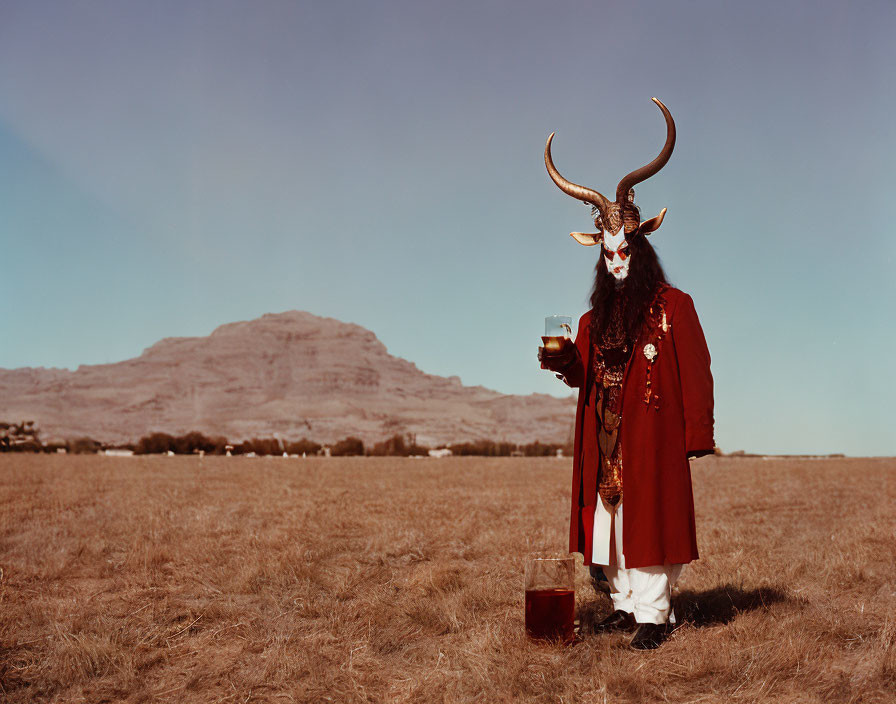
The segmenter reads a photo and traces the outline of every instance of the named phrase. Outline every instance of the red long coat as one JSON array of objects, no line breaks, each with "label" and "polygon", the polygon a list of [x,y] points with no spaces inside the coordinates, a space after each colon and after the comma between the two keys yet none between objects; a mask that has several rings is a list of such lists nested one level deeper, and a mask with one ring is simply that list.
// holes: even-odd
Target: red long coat
[{"label": "red long coat", "polygon": [[[665,310],[667,330],[664,334],[655,324],[644,327],[624,374],[621,436],[623,463],[623,552],[627,568],[690,562],[698,557],[689,456],[708,454],[713,451],[713,386],[708,349],[692,300],[687,294],[668,286],[659,293]],[[595,406],[596,392],[591,372],[590,311],[581,317],[575,342],[579,359],[562,371],[569,385],[579,388],[575,435],[570,534],[570,551],[583,553],[586,565],[591,564],[593,520],[597,496],[599,457]],[[650,370],[650,401],[645,403],[649,362],[643,348],[652,342],[657,352]]]}]

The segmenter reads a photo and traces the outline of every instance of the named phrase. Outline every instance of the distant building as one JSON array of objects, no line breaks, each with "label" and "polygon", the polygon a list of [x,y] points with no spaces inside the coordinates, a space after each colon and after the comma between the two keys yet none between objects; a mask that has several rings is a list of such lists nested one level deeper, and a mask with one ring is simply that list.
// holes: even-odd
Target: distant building
[{"label": "distant building", "polygon": [[129,449],[107,449],[103,452],[105,456],[125,457],[134,455],[134,451]]},{"label": "distant building", "polygon": [[448,448],[442,448],[438,449],[431,449],[427,452],[430,457],[441,458],[452,456],[452,451]]}]

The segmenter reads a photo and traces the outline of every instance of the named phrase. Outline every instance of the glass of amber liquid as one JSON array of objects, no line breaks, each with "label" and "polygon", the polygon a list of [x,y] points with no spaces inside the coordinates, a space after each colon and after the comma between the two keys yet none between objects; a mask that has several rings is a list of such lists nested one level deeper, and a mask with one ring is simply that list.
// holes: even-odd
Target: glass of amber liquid
[{"label": "glass of amber liquid", "polygon": [[565,315],[553,315],[545,317],[545,334],[542,339],[545,350],[549,352],[556,352],[562,349],[565,339],[571,339],[572,335],[572,330],[571,326],[572,320],[571,316]]},{"label": "glass of amber liquid", "polygon": [[574,588],[574,556],[568,554],[539,554],[530,556],[526,561],[525,572],[525,626],[527,635],[532,639],[544,641],[558,641],[565,644],[574,642],[575,593]]}]

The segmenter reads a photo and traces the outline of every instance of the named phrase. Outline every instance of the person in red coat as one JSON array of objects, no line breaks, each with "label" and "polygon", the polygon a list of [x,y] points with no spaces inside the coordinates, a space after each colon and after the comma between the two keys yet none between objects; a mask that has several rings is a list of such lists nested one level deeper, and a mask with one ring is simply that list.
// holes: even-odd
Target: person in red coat
[{"label": "person in red coat", "polygon": [[698,558],[689,459],[713,452],[713,383],[710,368],[710,356],[692,299],[669,284],[647,235],[659,228],[665,213],[642,223],[632,186],[660,170],[671,154],[675,138],[674,122],[665,106],[654,98],[667,120],[667,142],[658,158],[621,180],[613,203],[595,191],[571,183],[558,174],[551,159],[551,135],[545,149],[545,162],[552,178],[562,190],[593,205],[592,213],[598,233],[571,233],[581,244],[601,246],[590,309],[580,320],[575,342],[567,341],[556,351],[538,350],[542,367],[554,371],[570,386],[579,389],[576,417],[570,524],[570,551],[583,553],[585,565],[600,566],[609,583],[615,611],[596,627],[599,631],[636,630],[631,645],[639,650],[658,647],[669,629],[671,588],[685,564]]}]

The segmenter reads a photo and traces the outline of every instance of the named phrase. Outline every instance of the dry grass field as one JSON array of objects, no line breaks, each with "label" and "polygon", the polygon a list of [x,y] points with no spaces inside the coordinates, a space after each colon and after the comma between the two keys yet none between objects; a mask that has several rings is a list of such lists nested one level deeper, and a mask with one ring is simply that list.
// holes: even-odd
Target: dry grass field
[{"label": "dry grass field", "polygon": [[[896,702],[896,509],[894,460],[778,460],[706,458],[692,464],[702,558],[686,570],[674,602],[682,624],[658,651],[632,651],[625,636],[586,635],[573,647],[529,643],[523,629],[523,556],[531,550],[566,548],[570,468],[568,459],[445,459],[126,458],[0,455],[0,700],[7,702],[807,702]],[[609,612],[609,599],[593,590],[582,568],[577,587],[577,612],[584,625]]]}]

